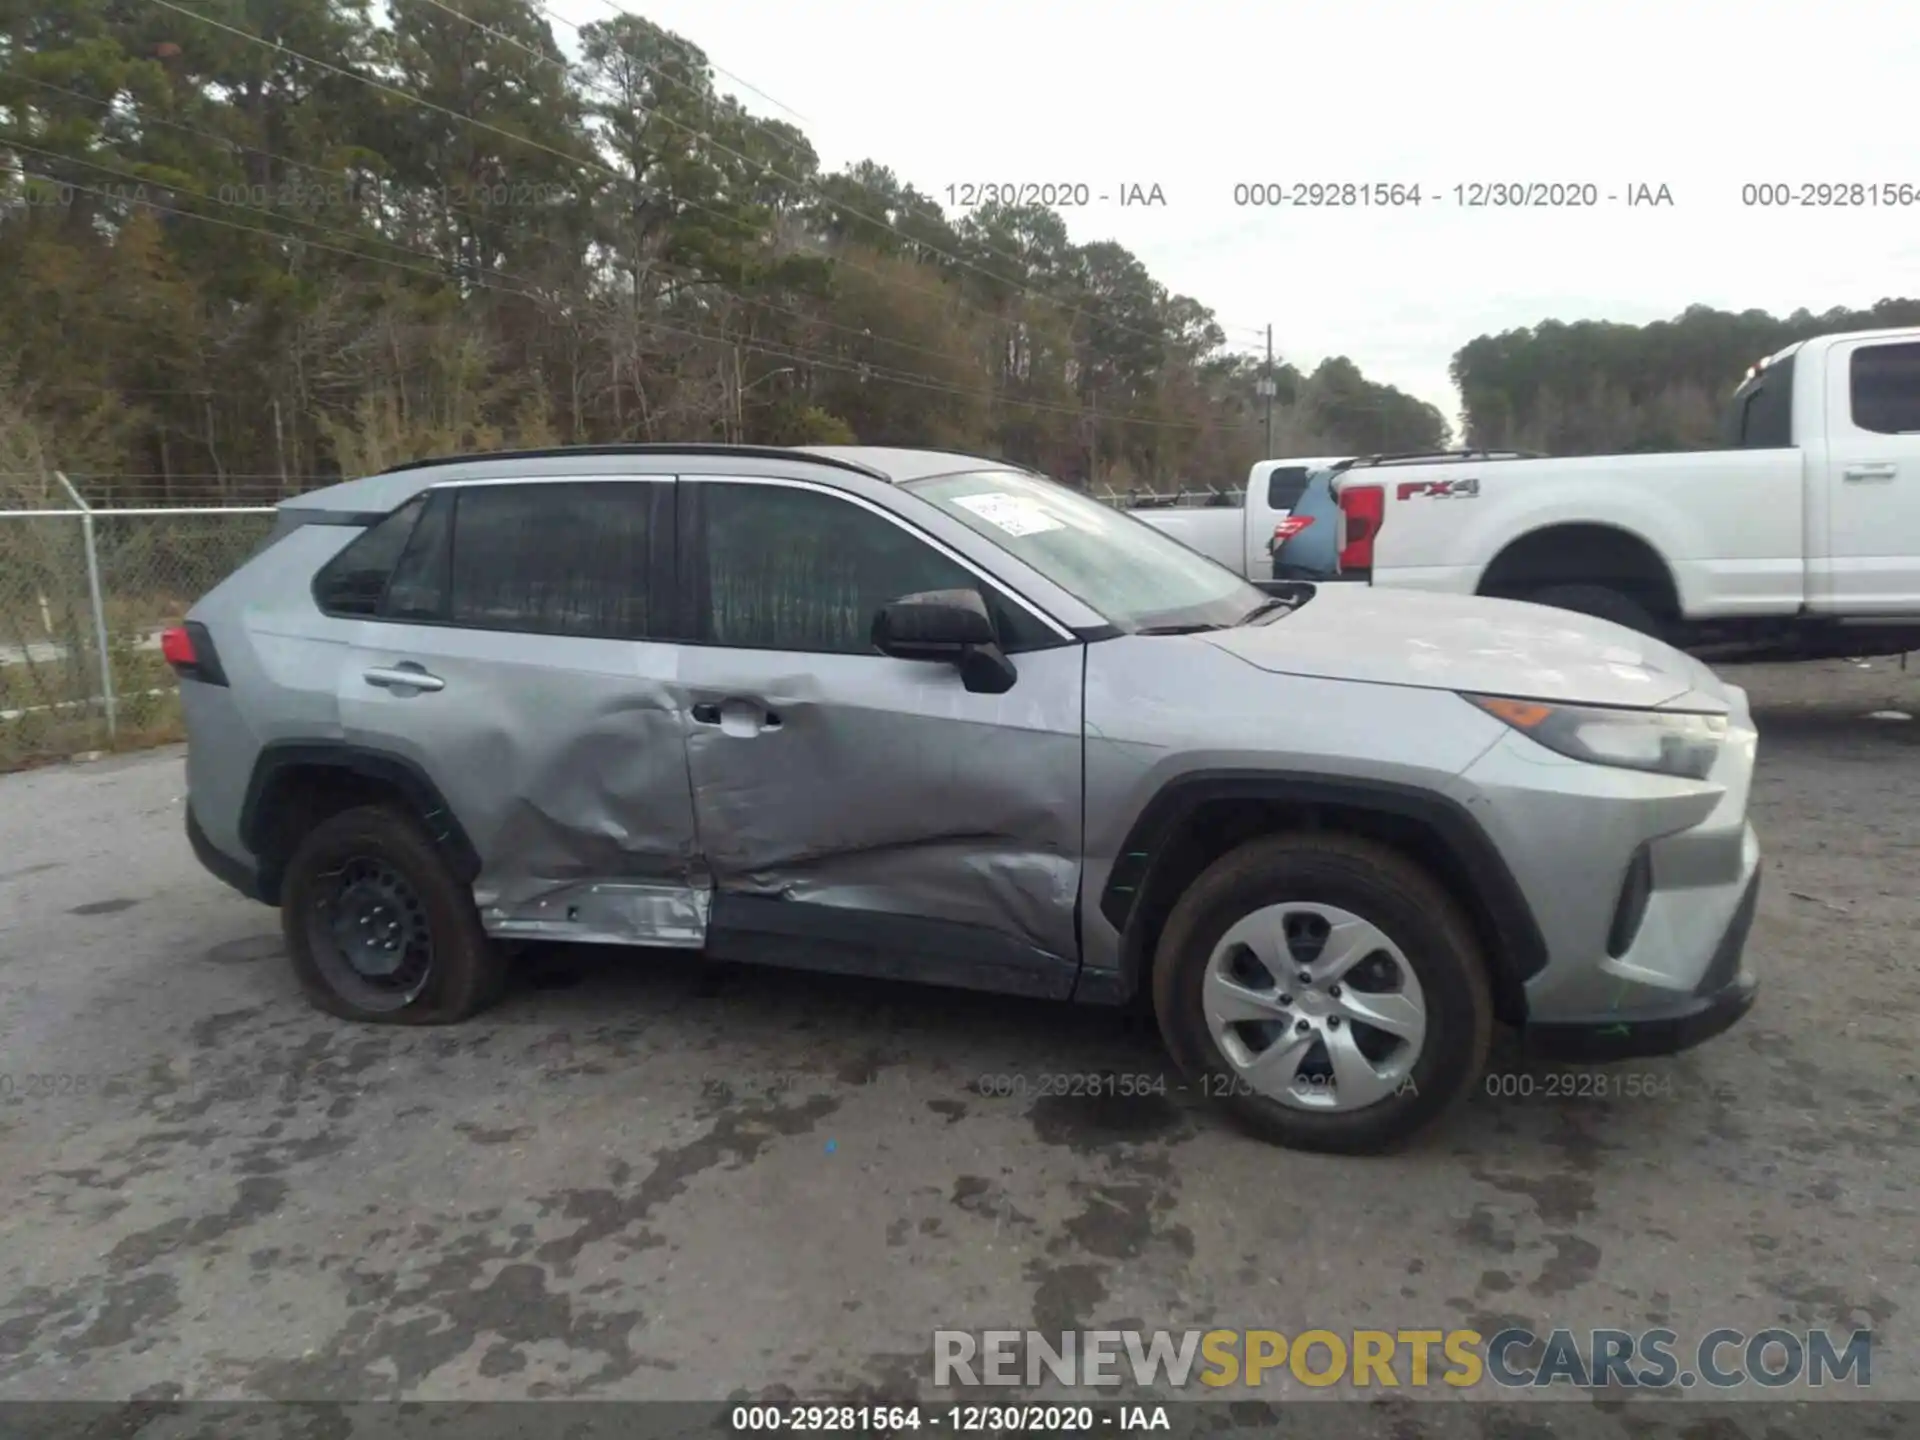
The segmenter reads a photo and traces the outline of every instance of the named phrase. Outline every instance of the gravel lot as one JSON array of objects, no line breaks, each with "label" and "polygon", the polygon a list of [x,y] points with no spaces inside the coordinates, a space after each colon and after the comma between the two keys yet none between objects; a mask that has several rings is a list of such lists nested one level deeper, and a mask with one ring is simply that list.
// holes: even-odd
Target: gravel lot
[{"label": "gravel lot", "polygon": [[[1690,1056],[1630,1066],[1672,1093],[1645,1098],[1548,1098],[1551,1071],[1522,1068],[1513,1097],[1478,1096],[1421,1149],[1384,1162],[1296,1156],[1246,1139],[1184,1096],[1090,1099],[1034,1095],[1046,1075],[1159,1071],[1153,1036],[1114,1014],[776,972],[696,971],[683,959],[603,952],[546,956],[499,1011],[454,1032],[349,1028],[307,1010],[281,957],[276,914],[235,897],[196,867],[181,834],[182,765],[178,750],[0,777],[0,1398],[712,1398],[743,1393],[925,1390],[934,1328],[1101,1326],[1672,1327],[1687,1342],[1718,1326],[1873,1327],[1877,1395],[1920,1400],[1912,1340],[1920,1110],[1912,936],[1920,923],[1920,723],[1865,719],[1875,709],[1920,713],[1920,672],[1878,662],[1728,671],[1753,691],[1764,735],[1756,807],[1769,873],[1749,954],[1766,988],[1744,1025]],[[990,1076],[1022,1077],[1027,1096],[980,1094]]]}]

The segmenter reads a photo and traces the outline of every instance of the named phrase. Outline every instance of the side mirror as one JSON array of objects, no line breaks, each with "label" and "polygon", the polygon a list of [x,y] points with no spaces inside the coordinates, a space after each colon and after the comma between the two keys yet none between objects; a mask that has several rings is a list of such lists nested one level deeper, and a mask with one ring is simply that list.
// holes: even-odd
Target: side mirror
[{"label": "side mirror", "polygon": [[872,643],[884,654],[898,659],[948,662],[959,667],[965,688],[976,693],[1005,694],[1018,673],[999,647],[993,620],[982,597],[971,588],[908,594],[879,609],[873,622]]}]

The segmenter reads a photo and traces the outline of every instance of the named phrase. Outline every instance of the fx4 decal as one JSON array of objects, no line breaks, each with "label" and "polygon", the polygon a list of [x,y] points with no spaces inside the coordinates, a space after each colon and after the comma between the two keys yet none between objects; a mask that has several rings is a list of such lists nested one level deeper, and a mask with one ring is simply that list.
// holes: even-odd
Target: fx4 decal
[{"label": "fx4 decal", "polygon": [[1402,501],[1418,496],[1433,498],[1476,498],[1479,492],[1478,479],[1470,478],[1458,480],[1407,482],[1400,485],[1397,490],[1397,498]]},{"label": "fx4 decal", "polygon": [[1314,524],[1314,517],[1290,516],[1276,523],[1273,533],[1273,541],[1277,543],[1289,539]]}]

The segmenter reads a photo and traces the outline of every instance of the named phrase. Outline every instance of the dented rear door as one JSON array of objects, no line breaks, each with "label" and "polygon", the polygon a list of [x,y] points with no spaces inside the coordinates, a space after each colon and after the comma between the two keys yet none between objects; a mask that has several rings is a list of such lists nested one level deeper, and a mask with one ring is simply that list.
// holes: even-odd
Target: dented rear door
[{"label": "dented rear door", "polygon": [[340,717],[347,741],[413,758],[432,777],[483,858],[474,896],[490,933],[574,940],[698,947],[705,939],[708,894],[698,863],[682,727],[686,700],[676,678],[678,647],[668,639],[674,607],[673,476],[456,483],[439,489],[386,593],[380,617],[359,622],[339,680]]}]

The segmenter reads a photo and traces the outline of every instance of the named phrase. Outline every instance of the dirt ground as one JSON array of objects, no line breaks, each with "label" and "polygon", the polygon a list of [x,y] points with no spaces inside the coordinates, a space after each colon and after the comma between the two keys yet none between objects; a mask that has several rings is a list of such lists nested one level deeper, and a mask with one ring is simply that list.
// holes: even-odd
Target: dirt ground
[{"label": "dirt ground", "polygon": [[1755,804],[1767,877],[1749,954],[1764,992],[1742,1026],[1687,1056],[1638,1063],[1651,1093],[1557,1096],[1503,1050],[1495,1071],[1533,1077],[1467,1103],[1427,1144],[1387,1161],[1313,1158],[1257,1144],[1185,1098],[1039,1096],[1045,1075],[1161,1071],[1155,1039],[1115,1014],[799,974],[698,970],[684,960],[610,953],[548,957],[497,1012],[450,1032],[345,1027],[306,1008],[283,961],[275,913],[232,895],[197,868],[183,837],[178,749],[0,778],[0,1398],[675,1398],[928,1391],[933,1329],[1112,1327],[1669,1327],[1690,1341],[1717,1327],[1872,1328],[1877,1396],[1920,1400],[1914,1345],[1919,1205],[1920,720],[1867,719],[1876,710],[1920,715],[1920,672],[1880,662],[1728,670],[1753,693],[1763,735]]}]

